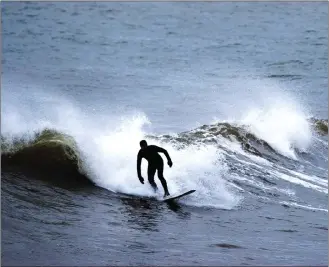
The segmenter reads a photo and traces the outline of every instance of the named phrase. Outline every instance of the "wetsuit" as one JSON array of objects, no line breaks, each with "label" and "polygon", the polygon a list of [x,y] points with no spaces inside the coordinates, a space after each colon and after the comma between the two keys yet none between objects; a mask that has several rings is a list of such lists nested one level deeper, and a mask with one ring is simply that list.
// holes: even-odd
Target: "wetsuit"
[{"label": "wetsuit", "polygon": [[156,171],[158,171],[158,177],[164,189],[165,193],[169,194],[166,181],[163,175],[163,173],[164,165],[162,157],[157,153],[164,153],[167,158],[170,168],[172,164],[171,159],[167,151],[164,149],[160,147],[154,145],[150,145],[146,147],[141,149],[138,153],[137,160],[137,171],[139,179],[141,180],[141,162],[142,158],[145,158],[148,162],[148,180],[151,185],[155,191],[157,190],[157,186],[155,182],[154,181],[154,176]]}]

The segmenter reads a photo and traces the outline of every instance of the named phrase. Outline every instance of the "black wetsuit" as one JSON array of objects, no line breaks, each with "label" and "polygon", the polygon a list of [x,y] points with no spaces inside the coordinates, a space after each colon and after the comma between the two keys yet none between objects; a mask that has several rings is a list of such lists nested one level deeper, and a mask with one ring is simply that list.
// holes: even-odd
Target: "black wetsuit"
[{"label": "black wetsuit", "polygon": [[148,180],[151,185],[155,191],[157,190],[157,186],[155,182],[154,181],[154,176],[156,171],[158,171],[158,176],[159,180],[160,180],[165,192],[169,194],[166,181],[163,175],[163,173],[164,165],[162,157],[157,153],[164,153],[167,158],[167,159],[172,165],[170,157],[167,151],[164,149],[160,147],[154,145],[150,145],[146,147],[141,149],[138,153],[137,160],[137,169],[138,177],[141,177],[141,169],[140,171],[141,162],[142,158],[145,158],[148,162]]}]

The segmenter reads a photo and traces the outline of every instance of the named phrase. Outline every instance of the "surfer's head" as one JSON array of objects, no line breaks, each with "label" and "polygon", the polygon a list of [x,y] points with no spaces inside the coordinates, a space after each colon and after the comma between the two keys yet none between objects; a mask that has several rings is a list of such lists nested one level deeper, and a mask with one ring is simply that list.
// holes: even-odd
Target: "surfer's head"
[{"label": "surfer's head", "polygon": [[143,148],[147,147],[147,144],[146,140],[141,140],[140,143],[140,147]]}]

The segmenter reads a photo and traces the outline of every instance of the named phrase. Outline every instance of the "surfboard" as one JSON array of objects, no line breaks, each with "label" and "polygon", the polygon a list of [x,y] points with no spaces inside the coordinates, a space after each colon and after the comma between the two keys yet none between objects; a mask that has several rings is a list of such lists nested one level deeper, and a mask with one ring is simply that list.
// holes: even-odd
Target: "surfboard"
[{"label": "surfboard", "polygon": [[187,195],[194,193],[196,190],[192,190],[188,191],[184,193],[178,195],[172,196],[167,197],[162,200],[165,202],[172,201]]}]

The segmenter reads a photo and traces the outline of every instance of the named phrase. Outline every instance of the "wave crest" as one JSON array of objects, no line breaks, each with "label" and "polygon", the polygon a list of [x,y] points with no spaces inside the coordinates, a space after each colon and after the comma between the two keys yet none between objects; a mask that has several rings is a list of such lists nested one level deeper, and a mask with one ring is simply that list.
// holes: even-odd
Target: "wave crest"
[{"label": "wave crest", "polygon": [[27,139],[23,137],[9,140],[2,136],[2,162],[3,166],[18,166],[32,172],[52,174],[57,174],[56,176],[59,182],[64,182],[68,184],[75,182],[81,184],[92,183],[84,174],[78,148],[74,138],[66,134],[50,129],[46,129],[35,134],[33,138]]}]

